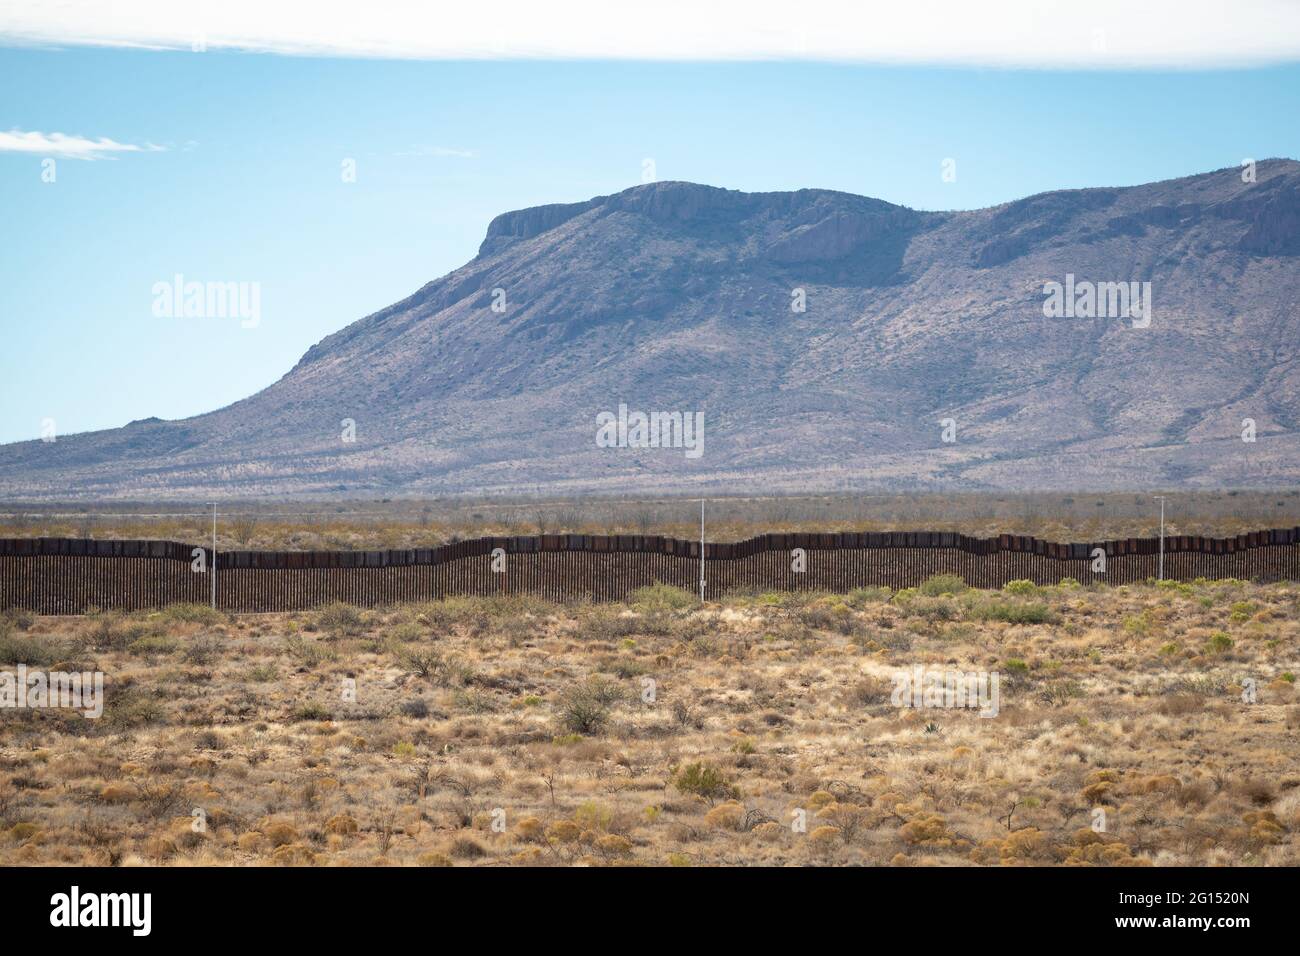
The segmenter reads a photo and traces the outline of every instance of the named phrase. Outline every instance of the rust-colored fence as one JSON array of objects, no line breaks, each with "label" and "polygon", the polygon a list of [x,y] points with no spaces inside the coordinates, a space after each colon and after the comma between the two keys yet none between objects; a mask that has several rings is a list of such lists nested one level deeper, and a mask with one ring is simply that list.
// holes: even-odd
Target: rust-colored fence
[{"label": "rust-colored fence", "polygon": [[[372,606],[461,595],[533,594],[559,601],[624,599],[633,589],[659,581],[697,591],[700,572],[700,542],[653,536],[542,535],[468,540],[432,549],[337,552],[220,552],[214,562],[208,549],[166,541],[108,541],[56,538],[0,539],[0,608],[20,607],[44,614],[79,614],[90,608],[131,610],[183,602],[208,603],[215,566],[217,606],[243,612],[300,610],[336,601]],[[1157,576],[1160,544],[1156,537],[1064,545],[1011,534],[983,540],[953,533],[887,533],[767,534],[736,543],[707,543],[704,548],[706,595],[712,598],[737,589],[846,591],[861,586],[911,587],[936,574],[957,574],[974,587],[996,588],[1018,578],[1051,585],[1070,577],[1080,582],[1131,583]],[[1164,575],[1173,580],[1237,578],[1261,581],[1300,580],[1300,527],[1255,532],[1224,539],[1174,535],[1165,539]],[[1098,553],[1104,556],[1104,571],[1094,570]]]}]

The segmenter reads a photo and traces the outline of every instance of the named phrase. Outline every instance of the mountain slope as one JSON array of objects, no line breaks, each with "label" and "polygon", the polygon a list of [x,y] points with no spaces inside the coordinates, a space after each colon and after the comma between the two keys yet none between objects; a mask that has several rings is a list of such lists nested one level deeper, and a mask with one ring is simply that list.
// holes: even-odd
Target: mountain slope
[{"label": "mountain slope", "polygon": [[[749,194],[685,183],[655,183],[581,203],[522,209],[493,219],[476,259],[396,304],[325,338],[276,384],[227,408],[183,421],[145,420],[119,429],[0,447],[0,495],[9,498],[398,494],[660,490],[754,491],[917,487],[1036,489],[1279,485],[1300,483],[1300,163],[1276,159],[1259,164],[1256,183],[1243,183],[1238,168],[1136,187],[1058,191],[971,212],[922,212],[831,190]],[[597,447],[596,419],[622,403],[634,410],[704,412],[704,452]],[[1151,282],[1152,321],[1145,329],[1124,318],[1044,318],[1044,282],[1065,282],[1068,273],[1079,282]],[[1256,421],[1257,442],[1241,442],[1242,419]],[[956,442],[941,440],[942,419],[955,420]],[[342,441],[342,420],[355,420],[356,442]],[[807,311],[790,308],[802,288]]]}]

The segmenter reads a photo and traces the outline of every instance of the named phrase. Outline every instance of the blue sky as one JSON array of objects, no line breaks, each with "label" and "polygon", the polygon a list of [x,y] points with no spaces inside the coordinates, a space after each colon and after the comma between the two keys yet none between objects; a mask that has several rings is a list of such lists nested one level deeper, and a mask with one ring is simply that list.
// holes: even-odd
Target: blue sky
[{"label": "blue sky", "polygon": [[[224,406],[273,382],[316,341],[473,258],[490,218],[504,210],[613,192],[639,183],[644,159],[653,158],[657,175],[752,191],[830,187],[927,209],[980,207],[1055,188],[1132,184],[1236,165],[1244,157],[1300,156],[1300,67],[1156,72],[1093,72],[781,62],[749,63],[550,61],[463,62],[317,58],[211,50],[200,53],[77,48],[0,50],[0,131],[43,131],[159,148],[106,154],[94,161],[57,157],[55,183],[42,182],[42,152],[0,151],[0,323],[0,442],[34,438],[49,417],[61,434],[114,426],[151,415],[174,419]],[[234,319],[155,318],[151,287],[179,273],[194,280],[259,282],[262,321],[250,330]],[[341,163],[356,160],[357,182],[342,182]],[[941,162],[956,159],[956,182],[942,181]]]}]

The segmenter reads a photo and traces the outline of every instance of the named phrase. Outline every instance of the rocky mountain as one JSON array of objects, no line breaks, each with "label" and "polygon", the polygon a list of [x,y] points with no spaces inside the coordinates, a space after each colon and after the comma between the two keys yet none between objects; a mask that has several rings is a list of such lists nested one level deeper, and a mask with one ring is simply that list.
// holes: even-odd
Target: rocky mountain
[{"label": "rocky mountain", "polygon": [[[579,203],[536,207],[497,216],[472,262],[317,343],[279,382],[229,407],[182,421],[141,420],[120,429],[0,446],[0,496],[11,499],[389,495],[488,492],[534,493],[903,489],[1107,489],[1159,487],[1269,487],[1300,482],[1300,163],[1270,159],[1249,183],[1238,168],[1135,187],[1056,191],[973,212],[925,212],[829,190],[750,194],[680,182],[653,183]],[[598,441],[598,422],[616,420],[624,404],[636,444],[635,412],[703,414],[703,448],[621,447],[616,424]],[[1044,315],[1051,283],[1059,284],[1066,314]]]}]

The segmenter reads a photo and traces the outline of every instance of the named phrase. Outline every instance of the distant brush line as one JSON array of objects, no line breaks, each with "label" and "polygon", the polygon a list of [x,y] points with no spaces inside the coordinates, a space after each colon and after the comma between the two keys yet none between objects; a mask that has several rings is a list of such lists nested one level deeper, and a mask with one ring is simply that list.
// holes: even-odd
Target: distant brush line
[{"label": "distant brush line", "polygon": [[[186,513],[80,512],[45,513],[41,512],[18,512],[0,513],[0,519],[28,520],[37,518],[50,519],[95,517],[96,518],[163,518],[182,517],[211,519],[215,515],[211,510],[203,512]],[[289,517],[325,517],[340,518],[363,517],[396,517],[399,512],[348,512],[343,513],[327,512],[215,512],[216,518],[249,517],[268,518]]]}]

